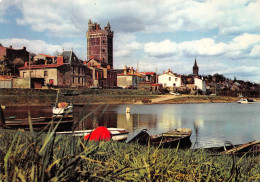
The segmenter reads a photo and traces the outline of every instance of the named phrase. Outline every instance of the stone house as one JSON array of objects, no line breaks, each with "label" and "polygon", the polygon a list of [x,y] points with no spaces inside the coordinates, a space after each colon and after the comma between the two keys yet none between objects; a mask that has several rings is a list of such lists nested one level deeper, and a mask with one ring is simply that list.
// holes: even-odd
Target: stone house
[{"label": "stone house", "polygon": [[[71,83],[70,82],[70,77],[71,73],[69,65],[59,64],[51,64],[31,65],[29,66],[26,61],[25,66],[20,68],[20,77],[23,78],[31,78],[31,88],[41,88],[44,86],[68,87],[70,87]],[[29,77],[29,73],[30,71],[30,75]]]},{"label": "stone house", "polygon": [[116,69],[117,73],[117,83],[118,87],[127,88],[139,88],[139,83],[144,82],[145,82],[145,77],[144,75],[137,72],[132,68],[134,67],[129,68],[131,67],[124,66],[124,68],[122,69]]},{"label": "stone house", "polygon": [[93,87],[104,88],[116,88],[117,86],[117,74],[116,70],[112,69],[111,66],[102,60],[99,60],[95,59],[92,57],[91,59],[83,63],[92,71],[92,81],[93,79],[92,85]]},{"label": "stone house", "polygon": [[[65,87],[89,87],[92,83],[92,74],[91,69],[88,68],[78,59],[73,51],[64,51],[61,56],[55,57],[55,63],[47,64],[50,62],[47,60],[50,56],[43,56],[40,58],[44,60],[44,64],[38,64],[32,65],[26,62],[24,66],[19,69],[20,73],[20,78],[31,78],[31,88],[40,88],[44,86]],[[30,71],[30,76],[28,75]]]}]

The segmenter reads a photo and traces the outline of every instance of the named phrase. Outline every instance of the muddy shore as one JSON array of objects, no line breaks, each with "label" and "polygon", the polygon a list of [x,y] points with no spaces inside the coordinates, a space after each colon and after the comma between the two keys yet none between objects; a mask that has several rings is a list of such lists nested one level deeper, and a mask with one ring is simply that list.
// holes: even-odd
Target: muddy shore
[{"label": "muddy shore", "polygon": [[[150,102],[144,104],[177,104],[200,103],[230,103],[235,102],[240,99],[237,97],[223,96],[193,95],[186,95],[176,96],[168,94],[162,95],[155,95],[150,92],[137,90],[124,90],[80,90],[75,92],[75,90],[71,91],[70,92],[69,96],[59,95],[59,101],[72,101],[76,105],[99,104],[143,104],[142,100],[149,100]],[[0,104],[7,106],[24,106],[22,105],[31,106],[49,106],[54,105],[57,95],[57,90],[45,90],[23,89],[0,89]]]}]

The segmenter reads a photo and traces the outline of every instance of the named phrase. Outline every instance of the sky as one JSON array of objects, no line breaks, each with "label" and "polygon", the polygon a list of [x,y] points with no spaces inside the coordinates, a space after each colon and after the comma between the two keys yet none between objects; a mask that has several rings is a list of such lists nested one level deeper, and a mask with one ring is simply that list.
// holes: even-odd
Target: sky
[{"label": "sky", "polygon": [[113,46],[114,60],[114,68],[121,68],[125,66],[139,68],[139,71],[152,71],[161,74],[165,70],[171,69],[174,73],[183,74],[191,74],[195,58],[199,67],[199,74],[204,75],[219,73],[231,79],[240,79],[253,82],[260,83],[260,0],[130,0],[32,0],[0,0],[0,43],[6,47],[12,46],[16,49],[21,49],[24,45],[31,53],[53,55],[57,52],[73,49],[78,58],[83,60],[87,59],[87,42],[86,35],[89,20],[96,22],[103,28],[109,23],[114,34]]}]

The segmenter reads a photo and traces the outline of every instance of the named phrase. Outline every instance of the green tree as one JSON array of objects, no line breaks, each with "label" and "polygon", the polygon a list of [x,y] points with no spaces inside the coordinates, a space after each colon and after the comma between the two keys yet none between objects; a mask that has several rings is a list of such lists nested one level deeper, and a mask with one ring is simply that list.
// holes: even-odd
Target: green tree
[{"label": "green tree", "polygon": [[4,58],[0,59],[0,71],[2,75],[6,75],[6,74],[10,73],[11,69],[10,68],[10,64],[8,58],[4,56]]},{"label": "green tree", "polygon": [[17,58],[13,60],[14,74],[15,76],[18,72],[18,70],[17,69],[22,66],[24,65],[24,60],[21,58]]}]

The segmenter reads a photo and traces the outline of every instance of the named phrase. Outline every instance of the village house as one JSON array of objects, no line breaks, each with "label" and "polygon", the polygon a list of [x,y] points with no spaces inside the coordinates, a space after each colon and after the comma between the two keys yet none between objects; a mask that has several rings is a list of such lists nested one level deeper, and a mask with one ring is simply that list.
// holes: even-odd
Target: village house
[{"label": "village house", "polygon": [[[41,55],[35,58],[38,59],[39,57],[43,60],[44,64],[36,64],[32,65],[26,62],[24,66],[20,68],[20,78],[31,78],[31,83],[30,88],[42,88],[43,86],[54,87],[85,87],[90,86],[92,77],[90,69],[84,66],[84,65],[77,57],[73,51],[64,51],[61,55],[57,57],[50,62],[47,61],[50,56],[43,56]],[[55,60],[55,63],[52,61]],[[29,74],[30,71],[30,76]]]},{"label": "village house", "polygon": [[49,64],[31,65],[29,66],[27,62],[26,62],[25,66],[20,68],[20,78],[29,78],[31,79],[31,83],[30,87],[33,88],[41,88],[44,86],[51,86],[64,87],[68,87],[71,85],[70,80],[71,71],[69,65],[61,64],[63,63],[58,62],[58,64]]},{"label": "village house", "polygon": [[168,70],[166,73],[164,70],[163,74],[159,75],[158,78],[158,83],[162,84],[162,86],[166,88],[167,87],[171,89],[172,89],[176,87],[181,87],[181,76],[176,74],[177,73],[173,73],[172,70],[168,69]]},{"label": "village house", "polygon": [[131,67],[124,66],[124,68],[122,69],[116,69],[117,73],[117,83],[118,87],[127,88],[138,88],[140,82],[145,82],[145,76],[137,72],[132,68],[134,67],[129,68]]},{"label": "village house", "polygon": [[98,60],[91,57],[91,59],[83,63],[91,70],[92,74],[92,78],[93,82],[92,83],[92,87],[101,88],[117,88],[117,72],[113,69],[111,69],[111,66],[102,60]]}]

